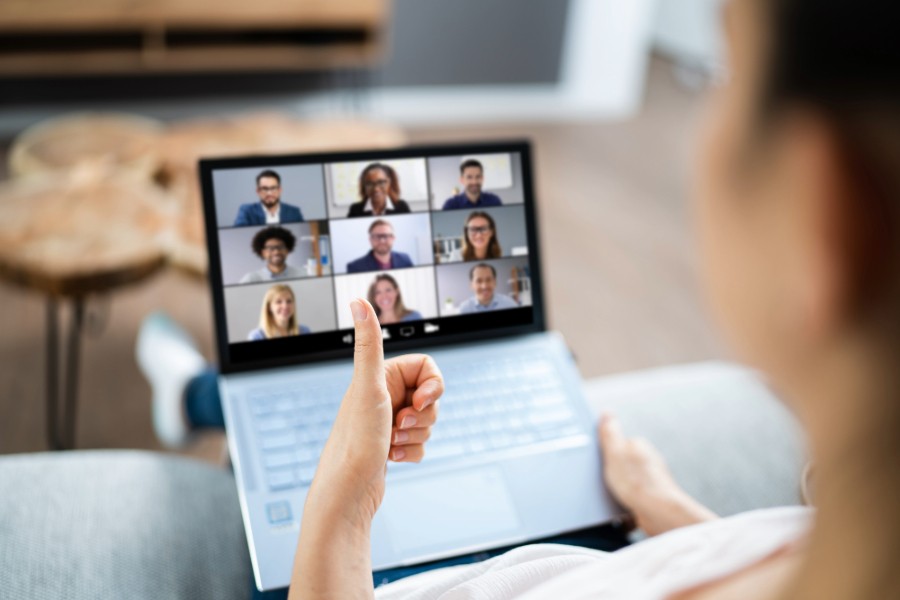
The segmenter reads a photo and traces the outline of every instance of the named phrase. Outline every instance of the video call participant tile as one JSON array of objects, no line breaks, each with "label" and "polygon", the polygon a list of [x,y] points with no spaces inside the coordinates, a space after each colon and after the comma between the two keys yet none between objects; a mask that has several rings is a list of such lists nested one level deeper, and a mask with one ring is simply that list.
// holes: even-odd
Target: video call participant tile
[{"label": "video call participant tile", "polygon": [[255,341],[273,338],[331,331],[336,328],[335,303],[332,279],[324,277],[311,279],[228,287],[224,289],[227,331],[229,342]]},{"label": "video call participant tile", "polygon": [[352,316],[348,310],[343,310],[353,300],[360,297],[368,299],[376,309],[380,322],[384,325],[409,322],[438,317],[435,288],[434,267],[382,271],[334,277],[334,281],[338,310],[338,324],[341,329],[353,327]]},{"label": "video call participant tile", "polygon": [[527,237],[524,209],[522,205],[435,212],[432,215],[432,230],[435,242],[435,262],[439,264],[478,260],[488,260],[512,256],[523,256],[528,254]]},{"label": "video call participant tile", "polygon": [[521,159],[518,153],[493,154],[434,157],[428,159],[429,176],[431,188],[431,205],[433,210],[464,210],[524,203],[524,192],[522,184]]},{"label": "video call participant tile", "polygon": [[[220,249],[223,283],[227,285],[282,281],[301,278],[330,274],[330,250],[328,221],[316,221],[304,223],[223,229],[219,230]],[[323,264],[323,269],[317,269],[317,260]]]},{"label": "video call participant tile", "polygon": [[215,196],[218,227],[240,227],[303,222],[326,219],[324,172],[321,165],[282,166],[267,168],[220,169],[213,172],[213,191]]},{"label": "video call participant tile", "polygon": [[427,211],[429,203],[429,189],[426,162],[424,158],[410,158],[379,161],[336,163],[325,165],[325,174],[329,214],[332,219],[401,214]]},{"label": "video call participant tile", "polygon": [[480,313],[528,306],[532,305],[530,272],[528,256],[502,259],[441,265],[436,268],[440,316],[451,316]]},{"label": "video call participant tile", "polygon": [[426,213],[394,215],[382,217],[364,217],[331,221],[331,239],[335,274],[358,273],[380,270],[408,268],[433,264],[430,214]]}]

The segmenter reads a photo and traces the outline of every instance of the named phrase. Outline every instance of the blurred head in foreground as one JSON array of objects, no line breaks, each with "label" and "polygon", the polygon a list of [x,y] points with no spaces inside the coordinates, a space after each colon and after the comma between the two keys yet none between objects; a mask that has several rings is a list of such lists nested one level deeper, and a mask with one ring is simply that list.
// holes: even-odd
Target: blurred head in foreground
[{"label": "blurred head in foreground", "polygon": [[896,561],[900,531],[900,469],[900,384],[900,259],[900,52],[892,3],[882,0],[728,0],[723,14],[728,43],[728,80],[713,93],[696,172],[696,212],[709,293],[715,313],[739,356],[767,373],[808,428],[818,468],[817,499],[821,512],[806,566],[794,584],[790,598],[863,598],[900,597],[900,577],[889,563]]}]

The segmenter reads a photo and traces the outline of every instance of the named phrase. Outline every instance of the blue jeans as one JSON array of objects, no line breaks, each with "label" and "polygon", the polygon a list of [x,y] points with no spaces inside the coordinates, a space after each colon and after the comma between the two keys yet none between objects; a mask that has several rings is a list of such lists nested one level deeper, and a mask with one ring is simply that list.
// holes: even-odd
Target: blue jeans
[{"label": "blue jeans", "polygon": [[185,407],[188,420],[192,428],[212,428],[221,429],[225,428],[224,416],[218,386],[218,371],[213,368],[207,367],[203,372],[195,377],[189,382],[185,392]]},{"label": "blue jeans", "polygon": [[[185,395],[186,412],[192,428],[213,428],[224,429],[224,417],[217,382],[218,372],[214,369],[209,368],[189,382]],[[602,525],[570,533],[534,541],[533,543],[552,543],[573,545],[611,552],[628,545],[627,533],[620,528],[610,525]],[[450,566],[479,562],[506,552],[515,546],[509,546],[488,551],[435,561],[411,567],[403,567],[373,572],[373,581],[375,586],[386,584],[420,572]],[[255,582],[251,581],[254,599],[263,600],[279,600],[287,598],[287,589],[260,592],[256,589]]]}]

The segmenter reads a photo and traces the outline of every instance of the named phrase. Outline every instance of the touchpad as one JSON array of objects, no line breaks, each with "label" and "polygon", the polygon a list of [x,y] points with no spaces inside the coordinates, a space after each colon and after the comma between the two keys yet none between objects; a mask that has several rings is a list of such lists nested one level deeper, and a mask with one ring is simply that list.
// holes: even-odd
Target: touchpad
[{"label": "touchpad", "polygon": [[486,542],[514,532],[520,528],[520,522],[501,469],[489,466],[445,473],[420,479],[388,481],[383,509],[396,552],[407,556],[417,552],[428,552]]}]

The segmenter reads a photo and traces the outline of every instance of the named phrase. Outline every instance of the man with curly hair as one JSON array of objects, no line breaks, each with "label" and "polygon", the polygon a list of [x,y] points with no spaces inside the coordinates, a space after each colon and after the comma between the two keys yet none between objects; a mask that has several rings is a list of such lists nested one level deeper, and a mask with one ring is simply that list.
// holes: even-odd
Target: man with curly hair
[{"label": "man with curly hair", "polygon": [[262,269],[248,273],[241,278],[240,283],[253,283],[302,277],[306,275],[301,269],[287,264],[287,257],[294,249],[296,242],[296,237],[287,229],[275,225],[261,230],[253,238],[251,244],[253,251],[266,263]]}]

